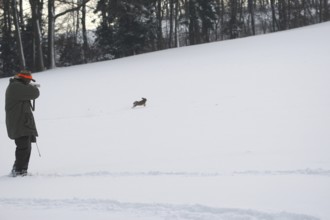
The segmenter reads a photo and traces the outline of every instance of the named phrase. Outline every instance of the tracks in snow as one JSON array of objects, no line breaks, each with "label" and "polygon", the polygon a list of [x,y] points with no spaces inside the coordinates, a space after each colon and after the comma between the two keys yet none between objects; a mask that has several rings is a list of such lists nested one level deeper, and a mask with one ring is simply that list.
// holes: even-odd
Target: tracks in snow
[{"label": "tracks in snow", "polygon": [[[330,170],[322,169],[299,169],[301,170],[257,171],[213,172],[165,172],[159,171],[137,172],[120,172],[100,171],[76,173],[34,173],[30,176],[21,178],[9,178],[5,176],[0,177],[1,184],[9,189],[22,184],[23,182],[29,186],[38,187],[38,196],[31,192],[22,192],[21,196],[12,197],[10,193],[4,194],[0,201],[0,219],[2,211],[13,210],[20,210],[28,212],[30,210],[45,212],[73,212],[77,215],[84,215],[82,211],[100,212],[106,215],[131,216],[126,219],[179,220],[275,220],[320,220],[319,218],[309,215],[286,212],[269,213],[254,209],[222,208],[227,204],[225,199],[215,207],[200,205],[186,204],[189,200],[180,200],[182,205],[177,205],[176,198],[174,204],[170,201],[161,201],[163,193],[158,194],[148,200],[134,202],[118,202],[127,201],[127,197],[122,197],[122,193],[127,194],[133,198],[142,198],[146,194],[150,196],[159,192],[148,188],[161,185],[164,180],[168,181],[163,187],[164,193],[176,197],[184,196],[187,192],[195,194],[198,189],[201,197],[208,197],[202,193],[214,192],[213,196],[225,196],[218,189],[223,184],[234,181],[230,177],[234,176],[236,187],[232,186],[232,193],[246,193],[246,190],[239,190],[241,180],[248,181],[247,185],[254,184],[255,180],[254,176],[263,177],[255,181],[266,181],[261,185],[266,185],[270,182],[268,177],[283,180],[280,185],[285,185],[284,190],[293,186],[285,186],[287,177],[295,179],[298,175],[305,179],[314,179],[314,176],[328,181]],[[72,190],[64,193],[58,192],[55,197],[50,191],[48,187],[44,187],[45,184],[53,184],[60,189],[66,187]],[[191,182],[191,178],[195,178],[207,184],[203,187],[212,187],[206,190],[196,183],[191,189],[185,189],[187,184]],[[132,188],[130,182],[132,180],[136,181],[135,184],[141,184],[148,183],[147,186]],[[267,193],[270,189],[266,187],[260,194]],[[174,186],[178,192],[185,191],[181,194],[176,195]],[[107,195],[99,196],[105,189]],[[283,189],[272,188],[280,193]],[[80,190],[87,190],[86,195]],[[96,194],[92,190],[97,187]],[[219,181],[219,185],[212,183]],[[160,203],[151,203],[156,200]],[[207,179],[213,177],[217,179]]]},{"label": "tracks in snow", "polygon": [[88,199],[63,199],[59,200],[43,199],[0,199],[0,209],[6,207],[6,208],[13,207],[23,209],[56,210],[60,209],[63,210],[67,210],[75,212],[88,211],[107,212],[125,215],[125,213],[129,213],[130,215],[148,218],[163,219],[198,220],[280,220],[319,220],[318,218],[311,216],[286,212],[274,213],[269,213],[252,210],[221,208],[217,208],[200,205],[182,205],[147,203],[125,203],[112,200]]},{"label": "tracks in snow", "polygon": [[137,172],[120,172],[100,171],[81,173],[63,174],[65,173],[32,173],[31,176],[58,177],[127,177],[142,176],[151,177],[155,176],[192,177],[212,177],[234,175],[298,175],[321,176],[330,176],[330,170],[320,169],[301,169],[299,170],[281,170],[275,171],[267,170],[263,171],[251,170],[244,171],[224,172],[165,172],[159,171]]}]

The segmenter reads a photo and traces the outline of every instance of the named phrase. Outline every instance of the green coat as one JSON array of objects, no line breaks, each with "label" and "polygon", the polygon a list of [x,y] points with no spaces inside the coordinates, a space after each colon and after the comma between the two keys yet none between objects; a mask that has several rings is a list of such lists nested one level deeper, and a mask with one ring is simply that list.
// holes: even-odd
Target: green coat
[{"label": "green coat", "polygon": [[30,100],[33,100],[39,97],[39,89],[34,86],[29,84],[25,84],[18,79],[10,79],[10,82],[7,88],[6,93],[5,107],[6,113],[6,123],[8,135],[10,139],[15,139],[24,136],[38,136],[34,118],[31,108],[31,104]]}]

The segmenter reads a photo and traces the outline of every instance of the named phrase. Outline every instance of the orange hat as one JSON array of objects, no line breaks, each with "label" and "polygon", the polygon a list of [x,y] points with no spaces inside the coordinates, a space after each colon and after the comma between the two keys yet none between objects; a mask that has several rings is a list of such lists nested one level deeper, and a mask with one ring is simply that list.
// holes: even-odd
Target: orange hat
[{"label": "orange hat", "polygon": [[15,75],[19,78],[21,78],[31,80],[34,82],[36,81],[32,78],[31,71],[25,70],[23,70],[21,71],[17,74]]}]

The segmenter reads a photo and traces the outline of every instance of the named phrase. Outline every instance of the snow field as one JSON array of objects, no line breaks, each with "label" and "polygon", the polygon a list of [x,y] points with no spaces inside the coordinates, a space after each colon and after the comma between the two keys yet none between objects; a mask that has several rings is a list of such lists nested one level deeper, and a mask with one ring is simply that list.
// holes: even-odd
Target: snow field
[{"label": "snow field", "polygon": [[[329,187],[330,177],[329,140],[330,122],[330,78],[329,69],[330,45],[328,41],[330,33],[329,22],[322,24],[294,30],[261,36],[163,51],[111,61],[65,68],[60,68],[33,75],[41,87],[41,95],[36,104],[35,116],[39,134],[38,142],[42,157],[33,149],[29,170],[32,175],[22,178],[9,178],[8,174],[14,161],[14,142],[7,137],[4,111],[0,111],[0,220],[14,220],[24,218],[28,220],[65,219],[172,220],[194,219],[199,220],[330,220],[330,192]],[[143,97],[148,99],[146,107],[131,108],[133,102]],[[5,94],[8,79],[0,79],[1,94]],[[0,99],[0,105],[4,106],[4,99]]]}]

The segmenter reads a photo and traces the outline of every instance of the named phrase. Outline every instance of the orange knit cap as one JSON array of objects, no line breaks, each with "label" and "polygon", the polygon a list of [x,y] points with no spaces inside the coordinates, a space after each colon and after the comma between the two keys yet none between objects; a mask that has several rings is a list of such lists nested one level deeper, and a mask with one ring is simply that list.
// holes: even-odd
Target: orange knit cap
[{"label": "orange knit cap", "polygon": [[17,77],[31,80],[35,82],[35,81],[32,77],[31,72],[27,70],[23,70],[21,71],[19,72],[21,73],[16,74]]}]

